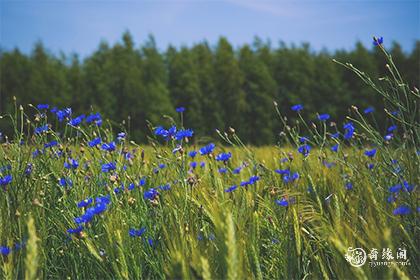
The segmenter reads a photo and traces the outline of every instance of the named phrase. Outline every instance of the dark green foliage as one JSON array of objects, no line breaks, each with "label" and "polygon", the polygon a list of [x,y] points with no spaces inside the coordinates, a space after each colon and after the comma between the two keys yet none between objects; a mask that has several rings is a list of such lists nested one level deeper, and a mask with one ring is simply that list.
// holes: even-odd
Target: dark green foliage
[{"label": "dark green foliage", "polygon": [[[277,102],[280,110],[289,118],[297,116],[290,111],[290,106],[299,103],[304,105],[303,117],[315,121],[314,112],[329,113],[337,123],[344,121],[349,107],[354,104],[362,110],[370,105],[376,108],[377,120],[384,117],[382,98],[364,85],[357,76],[333,62],[332,58],[342,61],[348,61],[360,69],[371,74],[373,79],[389,74],[382,55],[377,48],[367,49],[359,42],[352,51],[339,50],[334,53],[311,51],[309,44],[287,46],[283,43],[273,48],[270,42],[255,38],[251,46],[246,45],[235,49],[223,36],[213,48],[206,41],[190,47],[178,48],[170,47],[164,52],[159,51],[152,36],[142,46],[137,47],[130,34],[125,31],[120,42],[112,46],[103,41],[93,54],[82,60],[76,54],[55,56],[48,52],[41,43],[36,43],[31,54],[23,54],[18,49],[0,52],[0,115],[12,113],[14,109],[13,95],[17,100],[17,104],[33,104],[46,103],[60,108],[72,106],[74,114],[91,110],[98,111],[117,124],[124,121],[134,140],[146,142],[145,130],[149,120],[153,125],[165,124],[164,114],[175,118],[175,108],[181,106],[186,108],[183,117],[185,127],[194,129],[196,136],[216,136],[215,129],[225,130],[232,126],[247,143],[259,145],[271,144],[278,140],[281,124],[274,114],[273,100]],[[411,53],[405,53],[398,43],[392,43],[389,51],[411,88],[419,86],[420,68],[420,42],[417,41]],[[0,130],[5,134],[11,134],[7,127],[0,121]]]}]

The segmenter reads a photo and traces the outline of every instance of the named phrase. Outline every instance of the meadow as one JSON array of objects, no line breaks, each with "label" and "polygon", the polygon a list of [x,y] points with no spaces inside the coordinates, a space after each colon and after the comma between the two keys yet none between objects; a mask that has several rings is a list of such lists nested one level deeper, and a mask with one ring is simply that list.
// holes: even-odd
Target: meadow
[{"label": "meadow", "polygon": [[[350,64],[343,64],[384,97],[388,120],[375,120],[375,111],[383,108],[358,108],[352,105],[345,124],[336,124],[330,115],[319,112],[314,120],[304,120],[301,116],[305,104],[294,104],[295,119],[285,119],[275,102],[273,107],[283,128],[276,146],[256,147],[245,145],[233,129],[218,132],[221,139],[213,142],[194,138],[194,131],[183,126],[183,115],[188,113],[188,108],[176,108],[180,118],[171,120],[169,125],[150,124],[148,145],[140,145],[130,140],[129,131],[117,130],[96,111],[75,117],[69,108],[58,109],[46,104],[22,106],[15,104],[15,114],[1,117],[10,120],[15,129],[15,136],[3,137],[0,149],[0,262],[2,279],[300,279],[413,279],[420,275],[418,264],[420,243],[418,188],[420,182],[419,147],[420,132],[418,103],[420,98],[419,92],[404,83],[390,57],[376,41],[387,59],[389,75],[376,82]],[[354,248],[361,248],[366,253],[359,256],[364,262],[352,255]],[[384,132],[377,126],[378,122],[389,124]]]}]

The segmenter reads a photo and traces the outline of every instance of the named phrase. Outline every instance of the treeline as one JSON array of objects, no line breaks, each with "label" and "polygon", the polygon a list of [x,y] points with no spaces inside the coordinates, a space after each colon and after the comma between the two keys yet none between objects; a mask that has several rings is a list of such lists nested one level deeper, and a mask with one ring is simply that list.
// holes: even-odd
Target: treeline
[{"label": "treeline", "polygon": [[[386,74],[383,56],[377,48],[366,49],[361,43],[357,43],[352,51],[339,50],[332,53],[327,51],[313,52],[308,44],[297,46],[288,46],[284,44],[274,47],[269,43],[256,38],[252,44],[234,48],[226,38],[221,37],[214,47],[205,42],[189,47],[176,48],[170,45],[164,52],[159,51],[152,36],[141,47],[136,47],[131,35],[127,32],[122,35],[122,41],[112,46],[103,41],[92,55],[82,60],[75,54],[68,56],[62,54],[58,56],[50,54],[41,43],[37,43],[29,56],[17,50],[0,52],[0,113],[13,112],[13,95],[20,104],[30,104],[48,103],[60,108],[71,107],[75,114],[88,112],[92,110],[101,112],[105,117],[118,122],[129,119],[131,135],[138,141],[146,141],[148,120],[155,125],[164,123],[163,115],[176,117],[175,107],[184,106],[184,126],[193,128],[197,136],[215,136],[215,128],[222,130],[233,127],[246,142],[258,145],[275,143],[280,129],[280,122],[274,111],[273,101],[277,102],[284,115],[291,116],[290,106],[299,103],[304,105],[303,117],[315,119],[317,113],[330,113],[335,121],[340,122],[344,120],[350,106],[355,105],[362,109],[369,106],[376,107],[377,119],[384,117],[382,99],[349,71],[333,62],[332,58],[345,62],[349,62],[376,78]],[[389,50],[402,73],[411,86],[418,86],[420,74],[420,41],[417,41],[411,53],[404,53],[398,43],[393,43]]]}]

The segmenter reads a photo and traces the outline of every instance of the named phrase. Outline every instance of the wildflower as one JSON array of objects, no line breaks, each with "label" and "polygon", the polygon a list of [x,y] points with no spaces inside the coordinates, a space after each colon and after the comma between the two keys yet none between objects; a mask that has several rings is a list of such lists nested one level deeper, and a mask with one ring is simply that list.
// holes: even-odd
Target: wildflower
[{"label": "wildflower", "polygon": [[343,127],[345,130],[344,139],[348,140],[352,138],[354,134],[355,130],[355,127],[354,127],[352,122],[349,122],[345,124],[344,123]]},{"label": "wildflower", "polygon": [[25,169],[24,173],[26,176],[30,176],[32,172],[33,168],[33,164],[32,163],[28,163]]},{"label": "wildflower", "polygon": [[366,150],[364,153],[365,155],[371,158],[375,156],[377,150],[375,149],[371,149],[373,150]]},{"label": "wildflower", "polygon": [[77,117],[70,120],[68,124],[72,125],[73,126],[79,126],[85,117],[84,115],[81,115]]},{"label": "wildflower", "polygon": [[67,108],[63,110],[60,110],[56,111],[56,115],[59,121],[60,122],[61,122],[66,118],[71,116],[72,112],[71,108]]},{"label": "wildflower", "polygon": [[193,130],[189,129],[184,129],[186,130],[179,130],[175,135],[175,139],[179,141],[185,138],[187,138],[192,137],[194,133]]},{"label": "wildflower", "polygon": [[67,229],[67,233],[72,234],[76,234],[80,233],[83,229],[83,226],[79,226],[79,227],[72,229],[74,228],[71,228]]},{"label": "wildflower", "polygon": [[384,139],[385,141],[389,141],[393,138],[393,134],[391,133],[389,134],[385,136],[384,135]]},{"label": "wildflower", "polygon": [[155,135],[164,137],[167,141],[168,140],[175,134],[177,130],[176,126],[172,126],[171,128],[167,130],[165,129],[161,126],[160,126],[155,129]]},{"label": "wildflower", "polygon": [[103,164],[102,167],[102,172],[104,172],[105,173],[116,169],[116,164],[113,162],[108,162],[110,163]]},{"label": "wildflower", "polygon": [[189,154],[190,157],[193,158],[196,156],[197,152],[198,151],[190,151]]},{"label": "wildflower", "polygon": [[73,184],[72,180],[70,178],[62,177],[61,179],[60,177],[59,184],[60,186],[65,187],[71,187]]},{"label": "wildflower", "polygon": [[392,193],[396,193],[400,191],[402,189],[402,185],[400,184],[399,184],[389,187],[389,191]]},{"label": "wildflower", "polygon": [[230,159],[232,155],[230,151],[229,153],[221,153],[214,158],[218,161],[222,161],[226,162]]},{"label": "wildflower", "polygon": [[318,114],[318,119],[321,121],[325,121],[329,119],[330,117],[330,115],[328,114],[320,114],[319,116]]},{"label": "wildflower", "polygon": [[98,113],[93,113],[88,116],[87,116],[85,121],[87,122],[85,123],[91,124],[89,123],[95,122],[96,124],[101,123],[102,123],[102,119],[100,114]]},{"label": "wildflower", "polygon": [[411,213],[411,209],[407,206],[406,205],[402,205],[400,206],[395,209],[394,208],[393,215],[406,215]]},{"label": "wildflower", "polygon": [[193,169],[195,169],[197,165],[197,162],[193,161],[195,162],[191,162],[190,165],[190,167]]},{"label": "wildflower", "polygon": [[145,192],[144,195],[144,199],[153,200],[155,199],[158,194],[159,194],[157,190],[153,188],[151,188]]},{"label": "wildflower", "polygon": [[335,139],[339,138],[340,134],[341,133],[337,132],[333,134],[331,134],[331,138]]},{"label": "wildflower", "polygon": [[79,162],[77,160],[73,159],[69,159],[69,162],[64,162],[64,167],[67,169],[77,169],[78,165],[79,167]]},{"label": "wildflower", "polygon": [[308,156],[311,149],[311,146],[307,144],[306,144],[304,145],[303,145],[298,148],[298,152],[302,154],[305,158],[306,157]]},{"label": "wildflower", "polygon": [[218,172],[219,170],[219,173],[224,174],[227,172],[227,168],[219,168]]},{"label": "wildflower", "polygon": [[277,200],[275,201],[277,205],[278,204],[280,206],[286,207],[289,206],[289,202],[284,198],[280,199],[282,200]]},{"label": "wildflower", "polygon": [[130,183],[127,189],[130,191],[134,189],[135,188],[135,184],[134,183]]},{"label": "wildflower", "polygon": [[410,192],[414,189],[414,185],[411,185],[406,181],[403,182],[404,189],[405,191]]},{"label": "wildflower", "polygon": [[133,228],[130,228],[129,231],[129,235],[132,237],[139,237],[143,235],[146,230],[146,229],[147,228],[143,227],[137,230]]},{"label": "wildflower", "polygon": [[95,202],[98,204],[103,204],[107,205],[111,203],[110,195],[105,195],[107,196],[100,196],[95,199]]},{"label": "wildflower", "polygon": [[200,149],[200,154],[203,155],[207,155],[212,153],[215,147],[215,144],[211,143],[209,143],[209,144],[201,148]]},{"label": "wildflower", "polygon": [[166,166],[166,165],[162,163],[158,165],[160,169],[164,169]]},{"label": "wildflower", "polygon": [[87,198],[87,199],[80,201],[77,205],[78,208],[81,208],[89,206],[93,201],[93,199],[91,198]]},{"label": "wildflower", "polygon": [[296,173],[291,174],[293,173],[286,174],[283,176],[283,180],[286,184],[287,183],[293,182],[299,178],[299,176],[298,172],[294,172]]},{"label": "wildflower", "polygon": [[278,169],[274,170],[275,172],[281,175],[283,175],[290,174],[290,170],[288,169]]},{"label": "wildflower", "polygon": [[122,141],[124,138],[125,140],[126,134],[127,133],[121,132],[119,134],[118,132],[117,139],[120,141]]},{"label": "wildflower", "polygon": [[102,144],[102,149],[110,152],[115,150],[116,148],[115,142],[113,141],[114,142],[106,143]]},{"label": "wildflower", "polygon": [[291,108],[292,111],[298,112],[302,110],[303,110],[303,105],[299,104],[295,105],[294,104]]},{"label": "wildflower", "polygon": [[387,130],[387,132],[391,132],[395,130],[396,128],[397,130],[397,125],[394,125],[390,126]]},{"label": "wildflower", "polygon": [[139,186],[144,186],[146,183],[146,177],[142,177],[139,182]]},{"label": "wildflower", "polygon": [[305,143],[309,141],[310,140],[306,137],[299,137],[300,144],[301,143]]},{"label": "wildflower", "polygon": [[336,152],[338,152],[339,144],[337,144],[331,147],[331,151]]},{"label": "wildflower", "polygon": [[166,191],[171,189],[170,186],[170,184],[165,184],[167,185],[163,185],[159,186],[159,189],[163,191]]},{"label": "wildflower", "polygon": [[10,254],[11,250],[9,247],[5,246],[0,246],[0,253],[4,256],[8,256]]},{"label": "wildflower", "polygon": [[39,110],[47,110],[49,107],[49,105],[47,104],[38,104],[37,107]]},{"label": "wildflower", "polygon": [[375,109],[373,107],[369,107],[364,110],[364,114],[368,114],[374,112]]},{"label": "wildflower", "polygon": [[376,46],[382,45],[383,43],[383,38],[382,36],[378,38],[374,37],[373,40],[373,44]]},{"label": "wildflower", "polygon": [[352,190],[353,188],[353,184],[351,182],[347,182],[345,185],[346,189],[348,190]]},{"label": "wildflower", "polygon": [[371,170],[374,168],[374,164],[372,163],[371,163],[367,165],[368,169]]},{"label": "wildflower", "polygon": [[237,185],[234,185],[232,186],[227,189],[225,189],[225,192],[229,193],[235,190],[236,188],[237,190]]},{"label": "wildflower", "polygon": [[12,175],[7,175],[3,177],[0,177],[0,186],[5,186],[11,183],[12,181]]},{"label": "wildflower", "polygon": [[40,134],[44,132],[48,131],[49,127],[48,124],[44,124],[46,125],[39,127],[35,128],[35,129],[34,133],[36,134]]},{"label": "wildflower", "polygon": [[259,176],[251,176],[249,180],[249,184],[253,184],[257,182],[260,178]]},{"label": "wildflower", "polygon": [[94,147],[100,144],[101,142],[101,138],[99,137],[96,138],[88,142],[88,144],[90,147]]},{"label": "wildflower", "polygon": [[237,167],[239,168],[235,168],[232,172],[234,174],[239,174],[242,169],[242,167]]},{"label": "wildflower", "polygon": [[50,148],[58,145],[58,142],[54,140],[50,142],[44,144],[44,148]]},{"label": "wildflower", "polygon": [[181,113],[185,111],[185,108],[183,107],[177,107],[176,110],[176,112]]},{"label": "wildflower", "polygon": [[205,167],[205,163],[203,160],[200,164],[200,167],[203,168]]}]

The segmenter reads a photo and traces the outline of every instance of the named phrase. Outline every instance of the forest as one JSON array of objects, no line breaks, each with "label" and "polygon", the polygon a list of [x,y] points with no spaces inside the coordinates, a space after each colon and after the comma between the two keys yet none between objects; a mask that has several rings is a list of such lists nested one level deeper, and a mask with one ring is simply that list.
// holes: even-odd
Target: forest
[{"label": "forest", "polygon": [[[176,116],[176,108],[184,106],[183,121],[184,125],[193,129],[198,140],[201,135],[216,138],[216,128],[222,131],[232,127],[244,142],[255,145],[268,145],[278,142],[281,123],[276,115],[273,103],[275,101],[283,115],[287,117],[292,113],[290,106],[301,103],[305,108],[302,112],[303,119],[316,120],[317,114],[329,113],[338,124],[344,121],[350,106],[354,105],[363,110],[369,107],[376,109],[376,117],[380,126],[385,101],[354,74],[332,60],[348,62],[368,73],[376,80],[388,73],[381,51],[373,46],[369,49],[358,41],[352,50],[314,51],[309,44],[289,45],[282,42],[276,44],[256,37],[252,43],[236,47],[222,36],[214,46],[205,41],[189,46],[169,46],[164,50],[159,49],[153,36],[138,46],[129,32],[124,32],[120,42],[113,45],[103,41],[91,55],[81,58],[76,54],[53,54],[40,42],[35,43],[31,54],[26,54],[17,49],[5,51],[0,49],[0,114],[14,113],[15,107],[14,97],[17,104],[48,104],[59,109],[71,107],[73,116],[88,112],[100,112],[102,116],[117,123],[124,123],[134,141],[147,142],[146,127],[164,123],[165,119]],[[410,53],[405,52],[398,43],[385,41],[384,45],[401,71],[411,88],[419,86],[420,68],[420,41],[416,42]],[[12,132],[3,118],[0,122],[0,130],[5,134]]]}]

